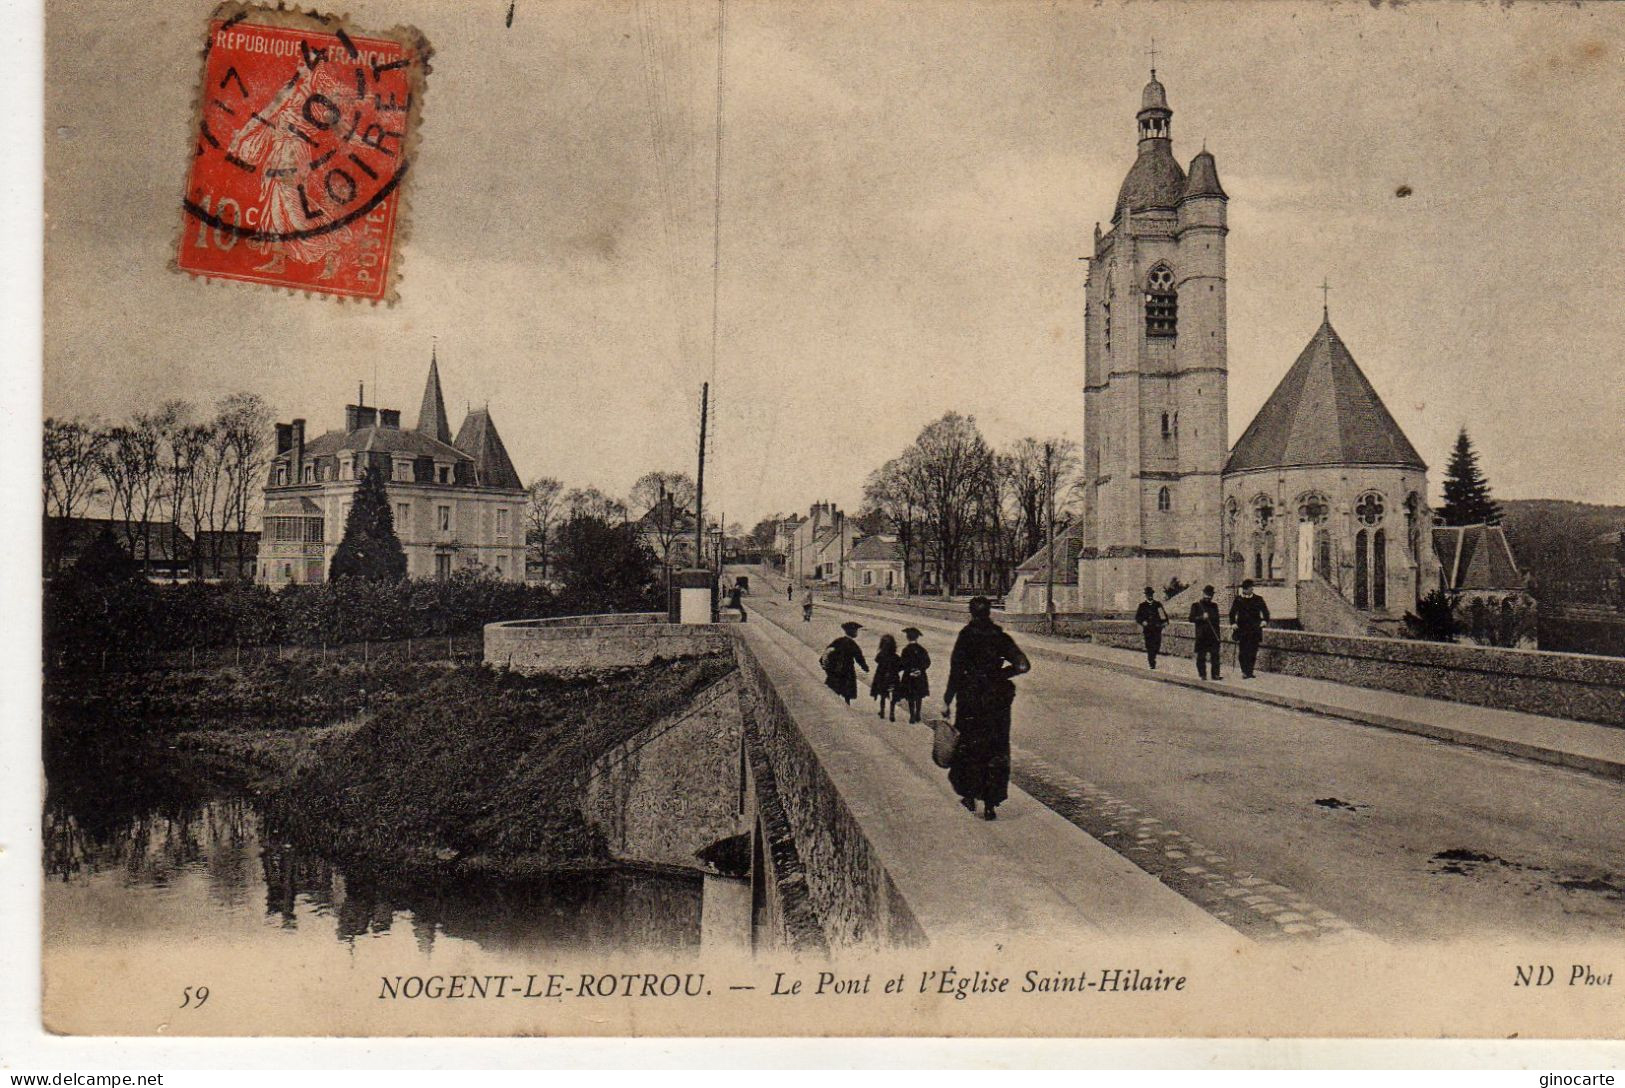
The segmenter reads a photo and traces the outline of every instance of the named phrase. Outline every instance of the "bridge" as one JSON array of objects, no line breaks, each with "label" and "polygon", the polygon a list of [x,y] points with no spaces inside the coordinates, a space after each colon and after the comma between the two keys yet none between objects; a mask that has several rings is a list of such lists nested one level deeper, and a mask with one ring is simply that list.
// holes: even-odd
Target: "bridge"
[{"label": "bridge", "polygon": [[[486,660],[528,669],[640,662],[684,652],[731,652],[740,667],[687,709],[602,757],[582,783],[583,807],[620,860],[690,868],[706,875],[705,928],[709,940],[806,951],[1029,938],[1047,941],[1128,937],[1216,942],[1410,940],[1505,932],[1606,938],[1625,920],[1625,850],[1611,830],[1625,774],[1625,730],[1280,675],[1202,686],[1189,663],[1167,657],[1155,675],[1132,650],[1018,632],[1035,670],[1017,683],[1011,798],[991,824],[966,814],[930,757],[930,728],[879,719],[867,697],[849,707],[824,687],[817,654],[848,618],[863,622],[866,653],[880,632],[916,625],[934,659],[930,708],[939,706],[957,616],[906,610],[892,602],[820,600],[809,623],[776,582],[753,569],[748,622],[675,626],[650,617],[598,617],[487,628]],[[1430,734],[1429,713],[1452,723]]]}]

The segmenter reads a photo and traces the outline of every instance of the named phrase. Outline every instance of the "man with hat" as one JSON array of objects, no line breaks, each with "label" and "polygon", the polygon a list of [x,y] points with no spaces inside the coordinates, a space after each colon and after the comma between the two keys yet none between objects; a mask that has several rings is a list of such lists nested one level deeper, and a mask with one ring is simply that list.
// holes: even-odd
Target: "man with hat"
[{"label": "man with hat", "polygon": [[1163,630],[1170,620],[1162,604],[1156,601],[1153,587],[1147,586],[1144,590],[1145,600],[1140,603],[1134,620],[1142,629],[1146,654],[1150,668],[1155,670],[1157,666],[1157,658],[1161,646]]},{"label": "man with hat", "polygon": [[1268,607],[1262,597],[1255,595],[1253,580],[1249,578],[1242,581],[1239,595],[1233,599],[1228,618],[1234,626],[1234,636],[1238,646],[1238,656],[1243,678],[1252,680],[1259,646],[1262,640],[1262,632],[1270,617]]},{"label": "man with hat", "polygon": [[901,651],[899,664],[900,674],[897,689],[897,697],[905,701],[908,707],[910,723],[919,723],[922,719],[923,700],[929,695],[928,671],[931,664],[930,655],[918,641],[923,633],[916,627],[909,626],[902,630],[908,642]]},{"label": "man with hat", "polygon": [[983,802],[983,819],[996,819],[996,807],[1007,798],[1010,769],[1011,706],[1016,693],[1012,678],[1030,671],[1030,663],[1011,637],[990,619],[991,603],[986,596],[976,596],[969,603],[971,621],[961,630],[952,652],[949,678],[944,696],[944,715],[948,716],[957,697],[959,705],[958,727],[959,739],[949,770],[949,780],[965,808],[974,813],[977,799]]},{"label": "man with hat", "polygon": [[1189,620],[1195,628],[1195,654],[1199,677],[1205,681],[1209,676],[1209,663],[1211,663],[1211,677],[1215,680],[1221,679],[1220,657],[1221,637],[1221,618],[1219,608],[1214,599],[1215,587],[1207,584],[1203,589],[1202,599],[1192,603],[1189,614]]},{"label": "man with hat", "polygon": [[841,624],[844,634],[831,642],[822,653],[820,662],[825,672],[827,686],[850,704],[857,694],[856,667],[861,667],[865,673],[869,673],[869,666],[855,638],[862,625],[854,620]]}]

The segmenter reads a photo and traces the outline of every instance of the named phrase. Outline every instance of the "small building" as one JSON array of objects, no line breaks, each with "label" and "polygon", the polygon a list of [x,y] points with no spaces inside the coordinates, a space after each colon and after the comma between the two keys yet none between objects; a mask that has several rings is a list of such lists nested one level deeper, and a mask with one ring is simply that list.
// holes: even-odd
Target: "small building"
[{"label": "small building", "polygon": [[305,419],[277,425],[277,443],[265,490],[257,581],[274,587],[323,582],[340,542],[357,487],[369,466],[382,474],[392,507],[395,531],[406,553],[408,577],[445,579],[455,571],[483,569],[504,580],[522,581],[526,570],[524,523],[526,492],[488,409],[471,409],[453,440],[446,413],[436,360],[432,358],[416,428],[402,429],[399,410],[354,404],[346,406],[344,426],[307,442]]},{"label": "small building", "polygon": [[1481,524],[1466,526],[1434,526],[1431,531],[1432,546],[1438,563],[1438,587],[1448,595],[1460,638],[1484,645],[1535,648],[1537,641],[1536,602],[1527,589],[1528,578],[1518,567],[1506,535],[1500,525]]},{"label": "small building", "polygon": [[847,556],[843,576],[844,589],[847,594],[880,596],[901,595],[907,593],[904,564],[897,537],[889,534],[875,534],[858,541]]},{"label": "small building", "polygon": [[[1070,612],[1079,610],[1078,573],[1078,557],[1083,546],[1084,536],[1081,522],[1075,522],[1057,530],[1053,546],[1047,545],[1017,566],[1011,588],[1004,598],[1006,612],[1044,614],[1051,595],[1056,612]],[[1053,579],[1048,574],[1051,556],[1055,567]]]},{"label": "small building", "polygon": [[104,532],[110,533],[152,581],[184,580],[191,577],[195,543],[189,535],[172,521],[127,522],[117,518],[65,517],[46,516],[43,528],[45,573],[55,574],[72,568],[91,543]]}]

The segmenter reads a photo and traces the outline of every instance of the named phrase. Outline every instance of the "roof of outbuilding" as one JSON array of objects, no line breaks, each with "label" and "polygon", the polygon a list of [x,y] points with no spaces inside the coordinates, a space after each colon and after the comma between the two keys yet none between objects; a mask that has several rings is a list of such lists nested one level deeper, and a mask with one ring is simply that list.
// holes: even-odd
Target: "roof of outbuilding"
[{"label": "roof of outbuilding", "polygon": [[1516,564],[1503,529],[1495,525],[1439,526],[1432,529],[1433,547],[1447,586],[1453,590],[1512,590],[1524,588],[1524,579]]},{"label": "roof of outbuilding", "polygon": [[[1083,541],[1083,525],[1080,521],[1063,527],[1056,533],[1053,552],[1057,565],[1054,584],[1063,585],[1076,584],[1078,575],[1076,558]],[[1016,573],[1027,577],[1029,581],[1047,579],[1048,559],[1051,550],[1047,543],[1016,567]]]},{"label": "roof of outbuilding", "polygon": [[1426,470],[1426,466],[1330,324],[1325,320],[1233,448],[1224,470],[1228,474],[1255,469],[1316,465],[1382,465],[1411,467]]}]

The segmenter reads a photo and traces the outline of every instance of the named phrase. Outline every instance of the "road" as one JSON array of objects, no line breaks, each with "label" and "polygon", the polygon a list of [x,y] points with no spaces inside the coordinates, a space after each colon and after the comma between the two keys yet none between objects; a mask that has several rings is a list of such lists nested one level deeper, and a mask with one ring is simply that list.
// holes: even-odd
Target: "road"
[{"label": "road", "polygon": [[[1090,665],[1034,656],[1032,672],[1019,680],[1013,730],[1014,778],[1018,786],[1238,929],[1258,936],[1312,935],[1342,926],[1392,940],[1436,941],[1505,935],[1617,940],[1625,930],[1625,786],[1585,773],[1254,702],[1214,695]],[[812,624],[752,567],[752,620],[777,622],[816,654],[850,617],[866,624],[859,640],[870,657],[880,634],[914,623],[933,658],[931,712],[938,714],[955,624],[917,616],[885,622],[821,597]],[[866,698],[852,709],[855,728],[905,728],[880,722]],[[1194,669],[1191,661],[1165,659],[1165,668]]]}]

